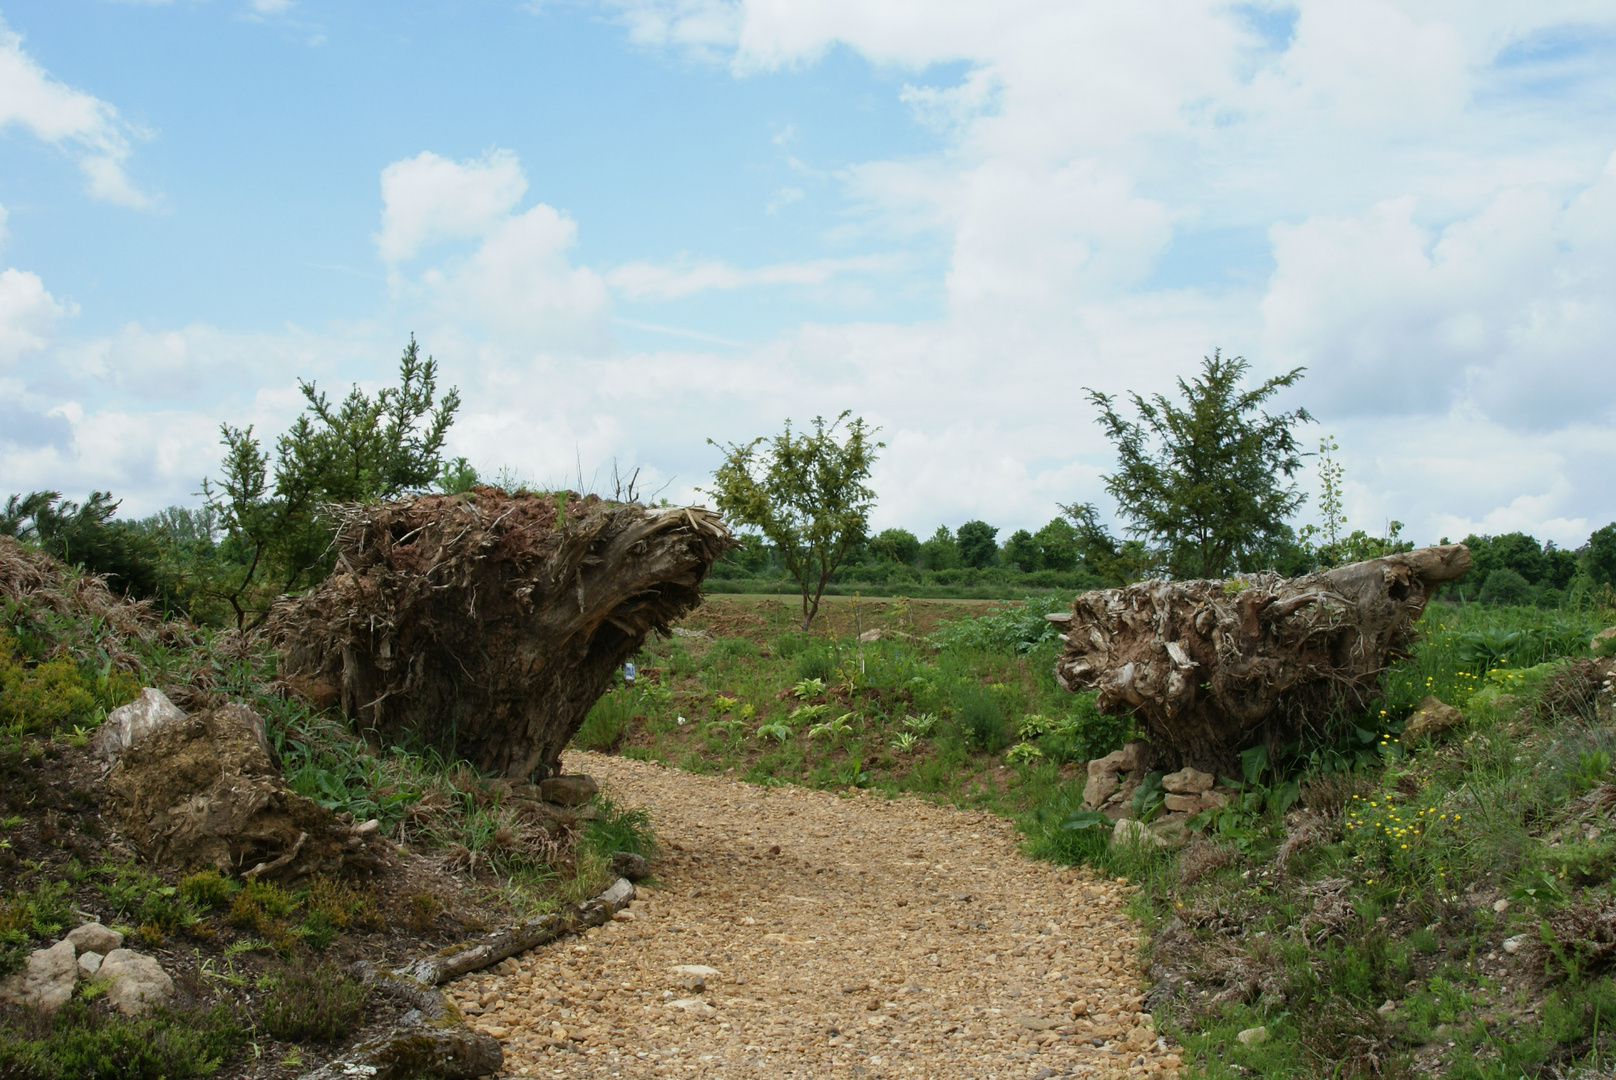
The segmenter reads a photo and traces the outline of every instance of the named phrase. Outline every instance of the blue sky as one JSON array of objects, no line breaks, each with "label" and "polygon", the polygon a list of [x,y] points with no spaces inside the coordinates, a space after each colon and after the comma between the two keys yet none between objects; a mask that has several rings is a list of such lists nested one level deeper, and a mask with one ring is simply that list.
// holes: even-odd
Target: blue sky
[{"label": "blue sky", "polygon": [[1248,356],[1257,375],[1308,366],[1296,396],[1342,444],[1353,525],[1374,529],[1395,517],[1418,539],[1520,528],[1571,545],[1615,516],[1616,370],[1616,3],[1041,4],[818,0],[366,3],[325,0],[0,1],[0,489],[114,490],[136,514],[187,501],[216,462],[220,421],[279,431],[297,410],[296,378],[380,385],[412,330],[467,399],[453,446],[487,472],[505,467],[540,484],[632,464],[689,500],[717,461],[705,439],[739,440],[849,407],[883,427],[877,524],[933,529],[979,516],[1006,529],[1038,526],[1063,502],[1098,501],[1110,456],[1080,389],[1163,391],[1215,347]]}]

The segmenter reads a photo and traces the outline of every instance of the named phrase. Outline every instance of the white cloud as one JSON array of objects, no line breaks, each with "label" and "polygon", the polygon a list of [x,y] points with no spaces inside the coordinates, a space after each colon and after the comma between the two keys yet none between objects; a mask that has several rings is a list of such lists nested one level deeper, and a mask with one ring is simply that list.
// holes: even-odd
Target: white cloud
[{"label": "white cloud", "polygon": [[134,186],[124,168],[130,153],[130,137],[138,134],[122,121],[115,107],[89,94],[69,87],[49,74],[23,48],[23,38],[0,22],[0,128],[18,124],[41,140],[61,147],[74,157],[94,197],[118,204],[138,208],[150,207],[153,201]]},{"label": "white cloud", "polygon": [[803,189],[793,186],[788,186],[780,189],[773,195],[765,207],[766,213],[774,215],[786,206],[802,200],[805,196]]},{"label": "white cloud", "polygon": [[839,275],[891,271],[904,261],[882,256],[860,256],[773,265],[750,269],[739,268],[714,260],[667,265],[645,262],[624,264],[607,273],[606,282],[626,298],[638,300],[671,300],[711,290],[725,291],[757,286],[799,285],[808,286],[825,284]]},{"label": "white cloud", "polygon": [[1416,222],[1417,200],[1413,196],[1377,205],[1360,217],[1316,219],[1273,228],[1277,269],[1263,305],[1273,355],[1311,366],[1311,385],[1326,391],[1338,411],[1404,414],[1444,410],[1457,401],[1471,401],[1491,418],[1537,431],[1578,419],[1616,423],[1616,386],[1609,381],[1609,344],[1616,334],[1616,161],[1614,155],[1599,178],[1568,202],[1543,188],[1505,189],[1475,214],[1434,230]]},{"label": "white cloud", "polygon": [[11,268],[0,271],[0,375],[12,372],[22,360],[45,352],[54,341],[59,320],[71,310],[53,297],[36,274]]},{"label": "white cloud", "polygon": [[376,240],[382,260],[393,264],[414,257],[422,247],[437,240],[470,238],[484,235],[520,201],[528,186],[517,157],[509,151],[494,149],[478,160],[457,163],[427,151],[386,166],[381,177],[383,203],[382,226]]},{"label": "white cloud", "polygon": [[[381,173],[382,225],[377,241],[379,254],[392,266],[390,281],[403,302],[423,305],[456,332],[479,330],[548,349],[598,351],[609,344],[610,300],[605,283],[595,271],[572,265],[569,253],[576,243],[577,223],[551,206],[540,203],[520,213],[514,212],[528,186],[515,154],[494,148],[481,159],[456,163],[429,152],[388,165]],[[473,241],[472,250],[452,249],[442,260],[410,278],[397,267],[435,241]]]},{"label": "white cloud", "polygon": [[723,0],[607,0],[605,5],[628,30],[630,40],[640,45],[675,48],[701,57],[714,58],[737,42],[741,20],[740,5]]}]

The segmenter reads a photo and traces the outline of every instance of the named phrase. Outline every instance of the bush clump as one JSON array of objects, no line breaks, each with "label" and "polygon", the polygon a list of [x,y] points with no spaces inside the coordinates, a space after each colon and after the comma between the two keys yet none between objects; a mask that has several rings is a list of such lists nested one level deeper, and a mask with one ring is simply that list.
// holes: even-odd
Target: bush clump
[{"label": "bush clump", "polygon": [[212,1074],[226,1058],[247,1041],[248,1031],[225,1004],[192,1011],[160,1009],[145,1017],[130,1018],[96,1008],[76,998],[51,1017],[16,1007],[0,1007],[0,1076],[22,1080],[176,1080]]},{"label": "bush clump", "polygon": [[315,964],[280,964],[265,977],[271,990],[259,1013],[259,1023],[271,1036],[281,1041],[294,1042],[307,1040],[332,1041],[348,1036],[362,1024],[370,989],[328,961]]}]

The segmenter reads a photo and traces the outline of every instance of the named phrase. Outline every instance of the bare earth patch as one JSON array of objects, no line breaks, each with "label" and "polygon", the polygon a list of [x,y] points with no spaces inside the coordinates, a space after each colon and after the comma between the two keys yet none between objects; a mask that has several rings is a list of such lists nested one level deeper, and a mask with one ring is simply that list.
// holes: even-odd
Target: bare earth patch
[{"label": "bare earth patch", "polygon": [[991,815],[872,795],[764,787],[617,757],[568,753],[567,768],[591,774],[622,804],[648,806],[665,852],[655,865],[660,887],[645,888],[625,919],[534,951],[450,987],[475,1024],[504,1043],[507,1076],[1035,1077],[1174,1074],[1180,1061],[1139,1011],[1136,927],[1123,910],[1129,887],[1021,856],[1014,825]]}]

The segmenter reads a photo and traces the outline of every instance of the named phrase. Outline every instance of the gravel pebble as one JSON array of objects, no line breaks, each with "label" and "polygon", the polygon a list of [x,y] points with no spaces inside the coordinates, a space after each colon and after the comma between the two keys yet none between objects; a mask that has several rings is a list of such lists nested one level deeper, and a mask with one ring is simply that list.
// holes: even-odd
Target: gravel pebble
[{"label": "gravel pebble", "polygon": [[449,988],[461,1003],[484,1008],[469,1021],[503,1041],[506,1076],[797,1077],[1174,1077],[1180,1063],[1140,1009],[1136,927],[1124,912],[1129,886],[1023,857],[1014,825],[989,814],[935,806],[919,800],[753,785],[617,757],[569,753],[568,767],[593,777],[622,804],[648,806],[664,851],[653,867],[660,886],[642,887],[630,921],[617,921],[516,957],[514,973],[472,975]]}]

